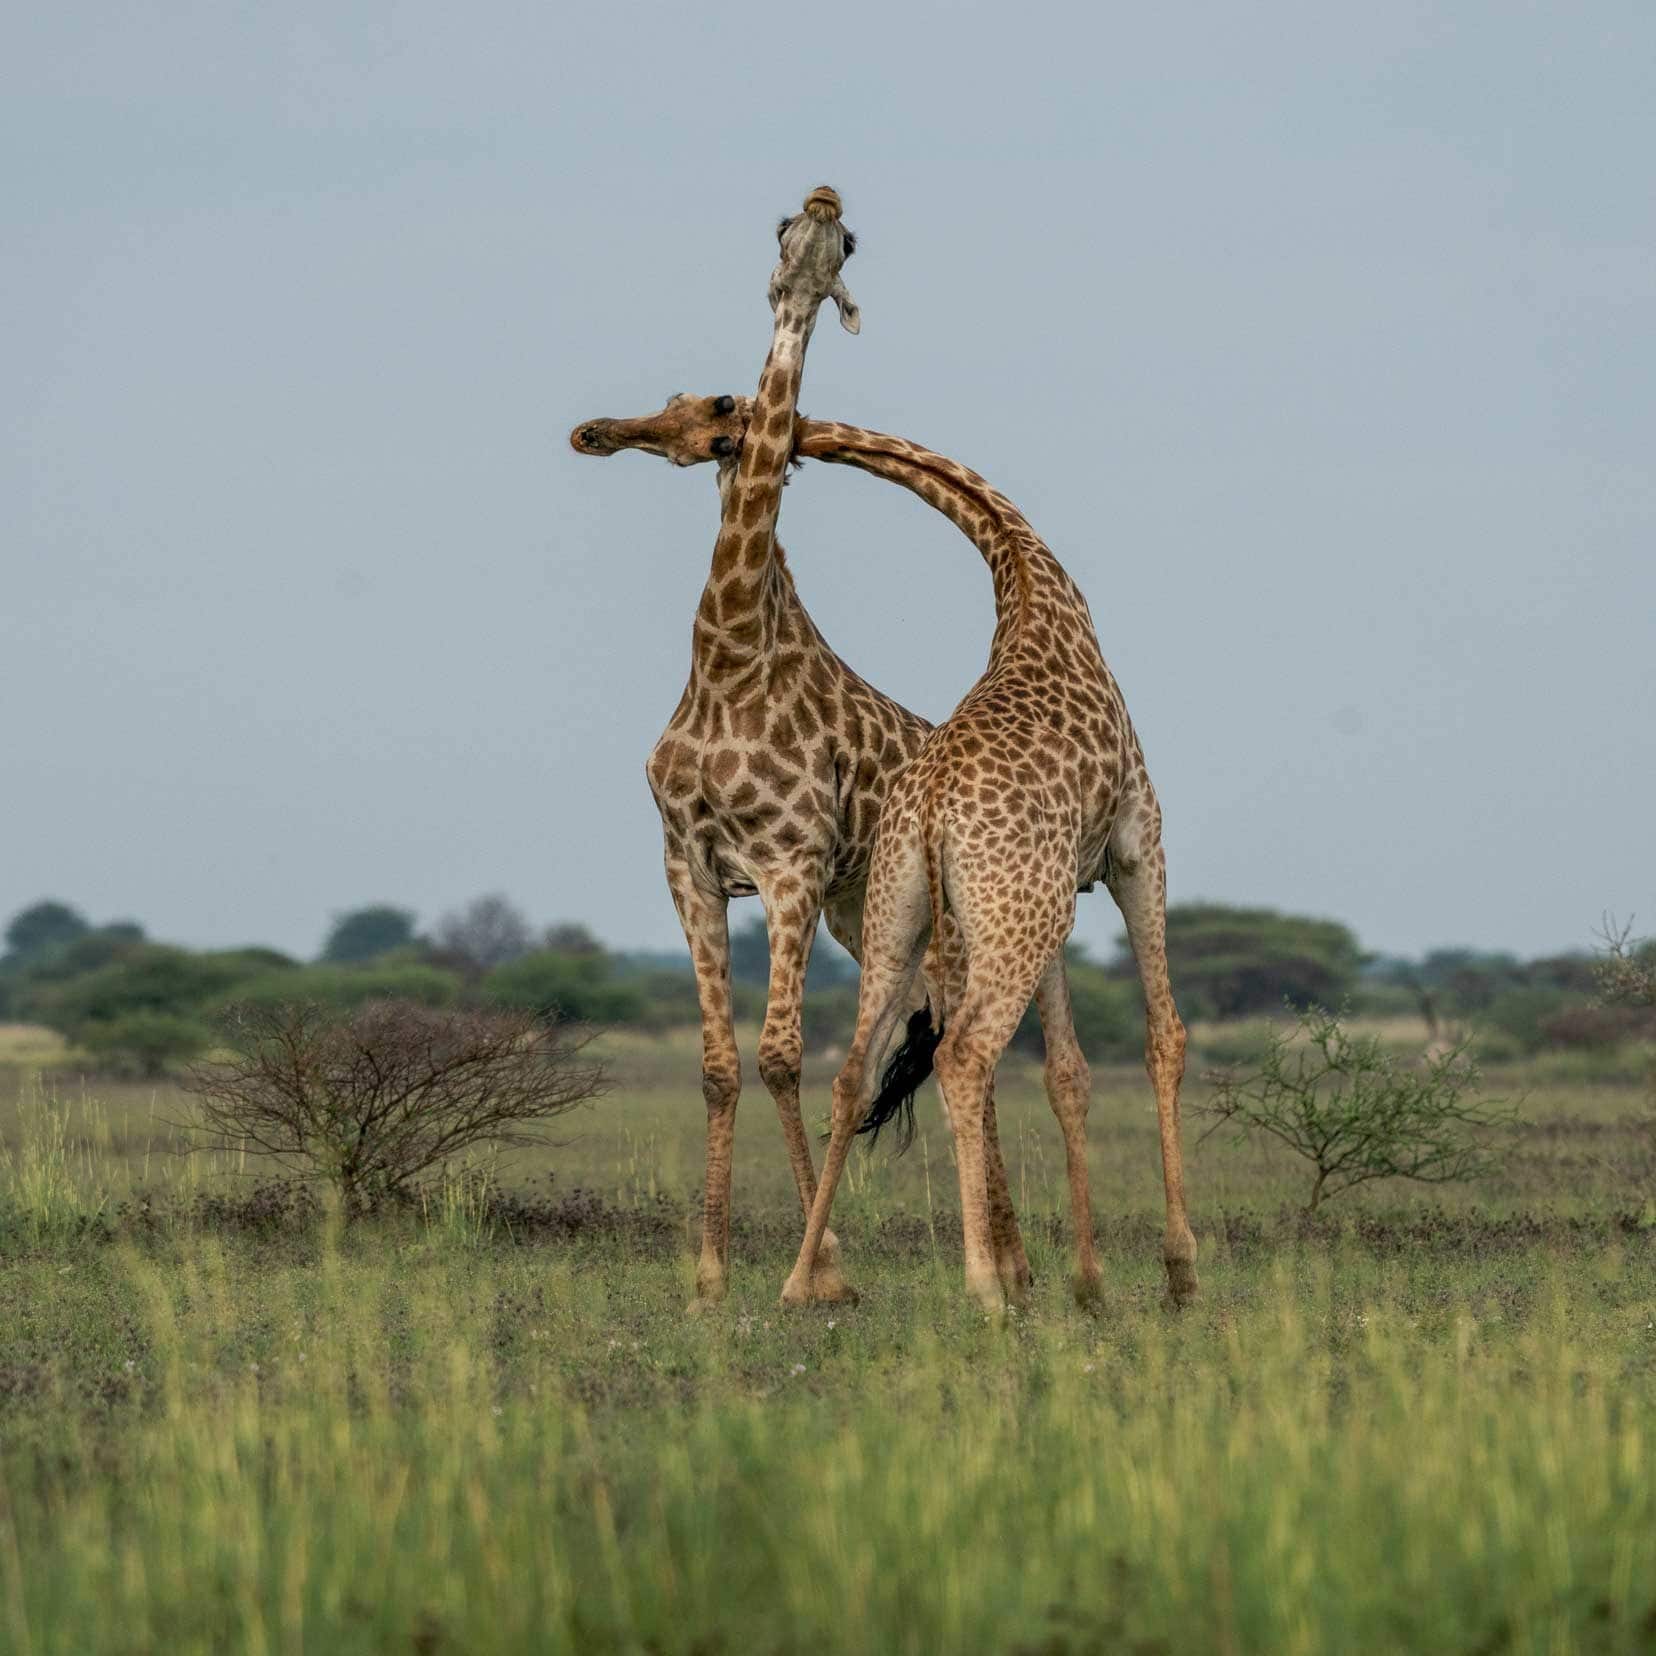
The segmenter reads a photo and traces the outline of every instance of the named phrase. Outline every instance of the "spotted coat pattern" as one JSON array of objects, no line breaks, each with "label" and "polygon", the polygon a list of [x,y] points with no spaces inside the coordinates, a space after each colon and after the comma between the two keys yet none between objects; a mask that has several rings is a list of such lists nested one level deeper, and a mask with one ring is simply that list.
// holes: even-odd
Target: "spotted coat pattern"
[{"label": "spotted coat pattern", "polygon": [[905,1008],[929,938],[948,913],[960,930],[964,979],[951,979],[936,1066],[956,1140],[968,1290],[986,1308],[1004,1306],[1007,1282],[994,1245],[993,1197],[983,1147],[983,1126],[994,1068],[1033,994],[1048,1026],[1048,1091],[1064,1132],[1077,1252],[1076,1290],[1089,1297],[1098,1287],[1085,1156],[1086,1067],[1078,1048],[1054,1050],[1054,1028],[1069,1028],[1062,948],[1073,926],[1075,893],[1102,877],[1121,909],[1147,1001],[1147,1066],[1157,1101],[1167,1212],[1164,1258],[1172,1297],[1181,1302],[1196,1293],[1195,1244],[1185,1210],[1178,1116],[1186,1039],[1168,982],[1165,948],[1165,875],[1160,809],[1122,695],[1102,656],[1087,603],[1068,573],[1009,500],[972,471],[896,437],[847,442],[846,428],[803,422],[797,452],[903,480],[966,531],[982,550],[994,584],[997,619],[987,670],[892,785],[884,806],[865,897],[861,986],[856,1034],[835,1086],[831,1143],[798,1263],[784,1288],[784,1304],[813,1299],[813,1265],[851,1137],[871,1102],[877,1060]]}]

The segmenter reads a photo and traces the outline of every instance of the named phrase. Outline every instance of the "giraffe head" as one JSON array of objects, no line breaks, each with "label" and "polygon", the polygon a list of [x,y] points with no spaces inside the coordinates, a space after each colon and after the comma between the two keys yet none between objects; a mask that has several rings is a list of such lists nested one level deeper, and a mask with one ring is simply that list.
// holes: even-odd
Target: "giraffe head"
[{"label": "giraffe head", "polygon": [[855,335],[860,329],[860,312],[841,278],[840,269],[856,248],[855,236],[840,222],[841,200],[833,188],[823,185],[809,193],[799,214],[782,219],[777,232],[781,255],[770,280],[769,298],[773,311],[785,303],[791,303],[810,318],[825,298],[834,298],[843,328]]},{"label": "giraffe head", "polygon": [[680,393],[671,398],[660,412],[633,419],[593,419],[577,425],[570,434],[571,446],[579,453],[605,457],[629,448],[661,456],[680,467],[710,461],[732,464],[740,452],[753,409],[752,397],[698,397]]}]

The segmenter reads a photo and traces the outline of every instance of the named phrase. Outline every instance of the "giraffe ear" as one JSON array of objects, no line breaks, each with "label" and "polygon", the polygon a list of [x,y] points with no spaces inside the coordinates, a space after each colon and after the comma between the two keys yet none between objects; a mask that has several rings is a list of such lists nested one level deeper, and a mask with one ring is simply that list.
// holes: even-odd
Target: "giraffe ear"
[{"label": "giraffe ear", "polygon": [[860,310],[841,279],[836,278],[830,293],[837,306],[842,327],[848,332],[856,336],[860,331]]}]

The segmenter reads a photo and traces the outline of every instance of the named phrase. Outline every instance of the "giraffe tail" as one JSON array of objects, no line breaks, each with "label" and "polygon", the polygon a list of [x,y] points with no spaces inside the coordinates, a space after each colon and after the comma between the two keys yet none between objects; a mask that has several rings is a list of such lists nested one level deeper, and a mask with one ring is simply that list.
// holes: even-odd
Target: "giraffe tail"
[{"label": "giraffe tail", "polygon": [[941,1025],[935,1026],[930,1000],[909,1016],[905,1039],[889,1060],[881,1076],[880,1088],[856,1133],[869,1135],[873,1144],[883,1127],[895,1120],[898,1124],[898,1153],[910,1148],[916,1132],[914,1109],[916,1095],[933,1070],[935,1052],[942,1039]]},{"label": "giraffe tail", "polygon": [[[890,1058],[881,1076],[880,1087],[856,1132],[869,1135],[873,1144],[882,1128],[895,1119],[899,1122],[898,1153],[910,1148],[915,1134],[914,1101],[920,1088],[933,1072],[935,1055],[945,1033],[941,1008],[934,1010],[931,997],[909,1017],[904,1040]],[[940,948],[945,900],[941,869],[941,848],[933,808],[923,808],[921,818],[934,952]]]}]

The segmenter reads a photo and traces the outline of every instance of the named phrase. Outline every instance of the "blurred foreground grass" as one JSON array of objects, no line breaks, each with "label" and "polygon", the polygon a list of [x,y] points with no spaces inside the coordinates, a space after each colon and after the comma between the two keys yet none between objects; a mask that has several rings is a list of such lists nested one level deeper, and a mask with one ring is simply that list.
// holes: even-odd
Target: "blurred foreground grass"
[{"label": "blurred foreground grass", "polygon": [[1162,1310],[1153,1122],[1142,1074],[1101,1074],[1092,1134],[1108,1295],[1096,1316],[1067,1302],[1061,1158],[1035,1073],[1011,1066],[1002,1090],[1008,1148],[1039,1284],[1032,1306],[1003,1328],[961,1304],[953,1170],[936,1120],[908,1158],[857,1157],[839,1225],[862,1305],[791,1317],[773,1309],[799,1228],[769,1099],[755,1086],[742,1106],[733,1299],[711,1316],[686,1317],[702,1125],[692,1051],[675,1042],[621,1049],[622,1093],[557,1128],[558,1148],[498,1172],[527,1190],[585,1188],[553,1213],[489,1200],[477,1179],[453,1181],[420,1211],[344,1230],[310,1209],[260,1201],[233,1169],[171,1154],[176,1098],[26,1078],[0,1104],[0,1651],[1011,1652],[1636,1651],[1656,1645],[1656,1243],[1607,1172],[1638,1091],[1534,1083],[1503,1174],[1463,1193],[1370,1192],[1309,1229],[1294,1214],[1295,1170],[1268,1154],[1210,1143],[1192,1156],[1205,1298],[1179,1317]]}]

